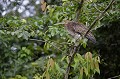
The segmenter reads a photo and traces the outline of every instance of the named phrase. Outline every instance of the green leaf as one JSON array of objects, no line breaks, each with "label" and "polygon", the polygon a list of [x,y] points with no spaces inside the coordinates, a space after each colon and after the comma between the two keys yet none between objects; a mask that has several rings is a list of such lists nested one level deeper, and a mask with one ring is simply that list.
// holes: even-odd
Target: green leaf
[{"label": "green leaf", "polygon": [[64,1],[69,1],[67,0],[61,0]]},{"label": "green leaf", "polygon": [[74,57],[75,64],[77,62],[79,62],[79,58],[78,57]]},{"label": "green leaf", "polygon": [[85,61],[84,60],[82,56],[78,53],[76,54],[78,58],[81,63]]},{"label": "green leaf", "polygon": [[26,48],[27,47],[22,47],[22,50],[25,50]]},{"label": "green leaf", "polygon": [[69,63],[69,59],[67,55],[66,59],[67,63]]},{"label": "green leaf", "polygon": [[83,68],[86,75],[87,77],[88,75],[88,71],[86,67]]},{"label": "green leaf", "polygon": [[61,60],[62,61],[67,57],[65,56],[63,56]]},{"label": "green leaf", "polygon": [[46,79],[50,79],[50,76],[48,72],[46,74]]},{"label": "green leaf", "polygon": [[82,43],[84,48],[86,48],[87,43],[87,39],[83,39]]},{"label": "green leaf", "polygon": [[24,19],[21,19],[22,24],[23,23],[24,23],[28,22]]},{"label": "green leaf", "polygon": [[31,65],[34,66],[38,66],[38,63],[34,62],[32,62]]},{"label": "green leaf", "polygon": [[20,57],[22,58],[28,56],[25,54],[21,54]]},{"label": "green leaf", "polygon": [[49,43],[45,43],[44,48],[45,51],[49,50],[50,46],[50,44]]},{"label": "green leaf", "polygon": [[59,66],[58,63],[55,63],[55,68],[60,72],[61,71]]},{"label": "green leaf", "polygon": [[22,77],[21,75],[16,75],[16,79],[17,77],[18,79]]},{"label": "green leaf", "polygon": [[27,32],[29,31],[23,31],[23,38],[27,40],[28,40],[28,37],[30,37],[30,33]]},{"label": "green leaf", "polygon": [[94,64],[95,66],[96,71],[100,74],[99,64],[97,60]]},{"label": "green leaf", "polygon": [[80,70],[80,74],[79,79],[83,79],[83,66]]},{"label": "green leaf", "polygon": [[4,31],[0,30],[1,35],[2,34],[5,34]]},{"label": "green leaf", "polygon": [[71,66],[74,68],[75,71],[79,66],[79,62],[74,62],[76,63]]},{"label": "green leaf", "polygon": [[12,37],[15,33],[16,32],[11,32]]},{"label": "green leaf", "polygon": [[19,38],[20,38],[24,35],[21,33],[17,35],[18,37]]}]

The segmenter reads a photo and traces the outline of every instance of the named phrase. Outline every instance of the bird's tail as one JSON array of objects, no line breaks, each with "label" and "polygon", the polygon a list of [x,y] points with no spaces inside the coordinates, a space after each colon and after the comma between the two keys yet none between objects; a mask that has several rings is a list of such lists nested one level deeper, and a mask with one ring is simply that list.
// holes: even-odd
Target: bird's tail
[{"label": "bird's tail", "polygon": [[93,44],[96,44],[96,40],[94,36],[90,33],[89,32],[86,36],[86,38],[90,40]]}]

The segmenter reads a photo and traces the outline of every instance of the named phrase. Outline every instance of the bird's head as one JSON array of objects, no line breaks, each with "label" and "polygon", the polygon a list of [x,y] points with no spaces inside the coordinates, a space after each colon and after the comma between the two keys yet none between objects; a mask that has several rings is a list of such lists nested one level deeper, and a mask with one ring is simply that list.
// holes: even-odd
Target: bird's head
[{"label": "bird's head", "polygon": [[61,24],[65,26],[65,27],[69,25],[67,24],[69,24],[73,21],[66,20],[63,20],[63,22],[57,23],[53,25],[61,25]]}]

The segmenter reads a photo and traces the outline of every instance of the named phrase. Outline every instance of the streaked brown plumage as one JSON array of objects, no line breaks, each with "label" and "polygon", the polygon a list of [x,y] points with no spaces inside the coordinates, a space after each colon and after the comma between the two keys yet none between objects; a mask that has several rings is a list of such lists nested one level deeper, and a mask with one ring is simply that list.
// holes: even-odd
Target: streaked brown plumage
[{"label": "streaked brown plumage", "polygon": [[[77,39],[84,36],[85,34],[88,30],[88,28],[83,24],[78,23],[73,21],[70,21],[66,20],[64,25],[66,29],[67,29],[69,33],[72,37],[76,38],[76,36],[78,36]],[[91,32],[89,32],[86,36],[86,38],[90,40],[94,43],[96,43],[96,39],[95,38]]]}]

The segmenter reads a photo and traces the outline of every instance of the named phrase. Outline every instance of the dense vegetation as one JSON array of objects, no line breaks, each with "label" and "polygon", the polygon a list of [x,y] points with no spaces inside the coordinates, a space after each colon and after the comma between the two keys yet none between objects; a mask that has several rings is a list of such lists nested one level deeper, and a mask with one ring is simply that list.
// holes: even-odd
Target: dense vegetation
[{"label": "dense vegetation", "polygon": [[[23,17],[23,14],[19,14],[16,10],[15,13],[12,11],[7,14],[3,16],[1,12],[0,23],[0,75],[0,79],[64,79],[64,78],[69,61],[69,54],[73,45],[73,38],[69,36],[67,31],[64,29],[63,25],[56,24],[61,22],[64,20],[75,20],[76,18],[76,12],[79,5],[80,0],[61,0],[63,1],[55,0],[56,1],[51,0],[45,1],[47,0],[42,0],[41,4],[37,5],[34,4],[34,0],[33,3],[28,3],[34,5],[36,9],[34,16],[27,17]],[[69,79],[88,79],[92,78],[97,79],[105,79],[109,78],[116,77],[118,78],[120,74],[120,61],[119,63],[120,50],[120,0],[116,0],[110,8],[101,19],[100,18],[92,29],[93,33],[94,34],[97,41],[97,44],[92,44],[91,42],[87,41],[84,39],[78,43],[82,45],[80,50],[75,54],[74,59],[71,65],[71,69],[69,75]],[[86,0],[83,4],[79,18],[79,21],[89,27],[92,23],[99,15],[108,5],[110,2],[110,0]],[[20,6],[19,2],[12,0],[14,1],[9,4],[16,6]],[[4,11],[1,9],[3,9],[1,5],[0,6],[1,11]]]}]

